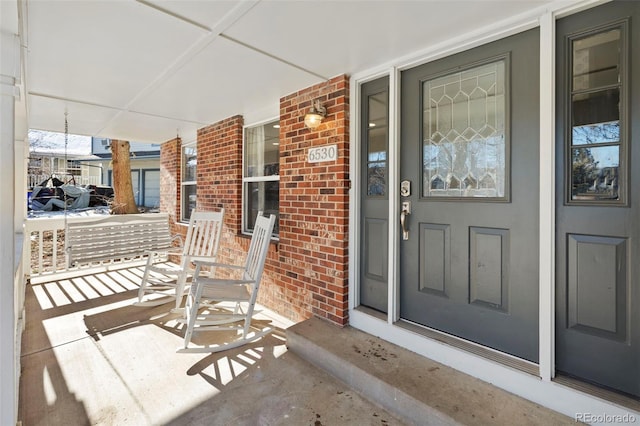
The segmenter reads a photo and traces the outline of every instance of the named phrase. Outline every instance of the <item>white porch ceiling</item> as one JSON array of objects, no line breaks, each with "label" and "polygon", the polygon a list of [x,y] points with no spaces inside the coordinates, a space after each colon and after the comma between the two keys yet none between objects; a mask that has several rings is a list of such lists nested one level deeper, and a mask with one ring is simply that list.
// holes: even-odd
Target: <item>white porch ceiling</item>
[{"label": "white porch ceiling", "polygon": [[[29,128],[60,132],[64,130],[64,114],[67,110],[71,133],[157,143],[171,139],[178,133],[186,140],[194,139],[197,129],[236,114],[244,115],[248,120],[272,118],[277,115],[280,97],[343,73],[353,74],[447,41],[541,7],[552,0],[491,0],[359,1],[281,0],[243,1],[85,0],[80,1],[24,0],[23,39],[26,50],[26,86]],[[3,31],[12,31],[2,19]]]}]

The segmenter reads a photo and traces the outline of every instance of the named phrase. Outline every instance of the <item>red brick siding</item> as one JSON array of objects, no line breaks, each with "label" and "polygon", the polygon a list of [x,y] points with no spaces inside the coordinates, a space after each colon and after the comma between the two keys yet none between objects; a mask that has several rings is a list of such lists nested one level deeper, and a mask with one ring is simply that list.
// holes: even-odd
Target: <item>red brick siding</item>
[{"label": "red brick siding", "polygon": [[244,258],[244,254],[248,248],[248,238],[241,235],[242,205],[242,166],[243,132],[243,117],[235,116],[198,130],[197,143],[198,150],[197,183],[197,209],[204,211],[217,210],[223,206],[225,210],[223,233],[218,254],[218,260],[223,263],[239,264]]},{"label": "red brick siding", "polygon": [[[349,99],[348,76],[341,76],[280,99],[280,242],[270,246],[258,302],[297,322],[315,315],[344,326],[348,321],[348,231]],[[242,217],[242,117],[235,116],[198,130],[197,140],[198,156],[197,183],[198,209],[206,211],[225,207],[224,229],[219,252],[219,261],[237,264],[243,260],[250,241],[247,236],[241,235]],[[161,198],[171,200],[160,203],[168,209],[174,208],[173,218],[179,218],[179,184],[171,186],[170,177],[179,177],[180,147],[163,146],[161,164],[172,164],[173,151],[177,153],[177,173],[162,180]],[[305,161],[308,147],[337,144],[340,158],[334,162],[309,164]],[[312,131],[304,127],[304,115],[316,98],[327,108],[327,115],[320,127]]]},{"label": "red brick siding", "polygon": [[198,158],[197,171],[197,209],[205,211],[217,210],[221,207],[225,207],[225,224],[231,232],[236,234],[241,231],[242,199],[242,153],[243,117],[235,116],[198,130],[197,135],[197,154]]},{"label": "red brick siding", "polygon": [[[284,300],[299,317],[307,317],[311,314],[325,318],[340,325],[348,323],[348,219],[349,159],[349,87],[348,76],[339,76],[327,82],[305,89],[281,99],[280,108],[280,224],[279,271]],[[337,161],[310,164],[306,160],[307,150],[311,147],[337,144],[339,156]],[[304,125],[304,115],[316,99],[327,108],[327,116],[316,130],[309,130]]]}]

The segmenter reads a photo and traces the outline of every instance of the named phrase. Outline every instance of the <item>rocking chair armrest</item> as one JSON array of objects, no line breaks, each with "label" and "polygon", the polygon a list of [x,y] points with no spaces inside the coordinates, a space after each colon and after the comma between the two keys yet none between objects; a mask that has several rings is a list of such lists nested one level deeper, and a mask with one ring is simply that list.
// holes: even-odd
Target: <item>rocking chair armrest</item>
[{"label": "rocking chair armrest", "polygon": [[169,247],[171,248],[150,250],[146,252],[147,256],[163,254],[180,255],[182,255],[182,247]]},{"label": "rocking chair armrest", "polygon": [[203,266],[207,266],[214,265],[215,263],[216,257],[215,255],[211,256],[203,255],[186,255],[186,258],[188,262],[192,262],[196,264],[199,264]]},{"label": "rocking chair armrest", "polygon": [[239,279],[214,278],[213,278],[201,278],[196,281],[196,285],[212,286],[227,285],[237,285],[250,284],[255,282],[255,280]]},{"label": "rocking chair armrest", "polygon": [[243,266],[220,263],[213,261],[206,260],[207,258],[203,256],[198,256],[191,259],[196,265],[205,266],[209,266],[233,269],[243,270],[245,267]]}]

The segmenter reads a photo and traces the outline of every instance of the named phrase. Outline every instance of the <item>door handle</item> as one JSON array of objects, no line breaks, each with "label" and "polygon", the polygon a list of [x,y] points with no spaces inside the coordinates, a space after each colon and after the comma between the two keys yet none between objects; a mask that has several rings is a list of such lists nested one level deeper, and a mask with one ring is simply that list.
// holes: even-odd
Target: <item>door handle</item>
[{"label": "door handle", "polygon": [[400,216],[400,219],[402,231],[402,240],[409,240],[409,231],[407,222],[407,218],[411,213],[411,205],[409,201],[402,202],[402,208]]}]

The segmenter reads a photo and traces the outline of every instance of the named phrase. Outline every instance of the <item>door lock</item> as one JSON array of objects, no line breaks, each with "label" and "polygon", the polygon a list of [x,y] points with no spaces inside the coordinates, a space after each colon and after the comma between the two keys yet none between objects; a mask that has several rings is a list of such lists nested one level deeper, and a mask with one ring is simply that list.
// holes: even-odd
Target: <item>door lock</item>
[{"label": "door lock", "polygon": [[400,195],[404,197],[407,197],[411,195],[411,183],[409,180],[405,180],[401,182]]}]

